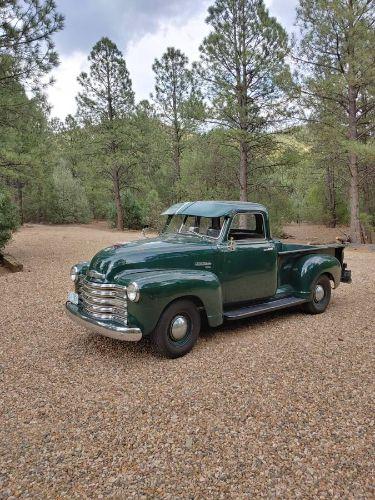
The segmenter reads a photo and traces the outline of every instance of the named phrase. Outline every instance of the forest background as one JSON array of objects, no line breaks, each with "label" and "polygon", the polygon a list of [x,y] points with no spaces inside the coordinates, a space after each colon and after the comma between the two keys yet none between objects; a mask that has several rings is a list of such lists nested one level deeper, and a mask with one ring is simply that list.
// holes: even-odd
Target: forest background
[{"label": "forest background", "polygon": [[283,224],[291,221],[321,223],[334,227],[339,224],[350,225],[348,236],[353,243],[369,242],[375,225],[374,115],[375,49],[374,25],[375,5],[372,0],[300,0],[296,14],[296,36],[291,39],[284,28],[269,12],[262,0],[216,0],[208,10],[207,17],[210,32],[200,45],[200,59],[191,62],[178,47],[168,47],[145,72],[154,72],[155,88],[149,99],[136,102],[131,79],[124,57],[114,41],[104,36],[94,46],[88,55],[89,70],[78,75],[77,112],[63,122],[51,117],[45,89],[54,83],[47,79],[59,62],[53,35],[64,28],[64,18],[52,0],[2,0],[0,4],[0,249],[8,241],[14,229],[25,222],[54,223],[83,223],[95,219],[105,219],[118,230],[160,226],[160,212],[174,202],[203,199],[249,200],[265,204],[270,211],[274,235],[281,236]]}]

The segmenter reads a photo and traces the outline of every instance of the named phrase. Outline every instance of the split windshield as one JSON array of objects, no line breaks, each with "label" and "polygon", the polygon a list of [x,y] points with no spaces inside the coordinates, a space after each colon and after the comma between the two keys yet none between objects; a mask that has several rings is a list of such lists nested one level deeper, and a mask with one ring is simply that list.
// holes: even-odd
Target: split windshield
[{"label": "split windshield", "polygon": [[169,234],[176,234],[197,235],[199,236],[217,239],[220,235],[224,221],[224,217],[214,217],[214,218],[198,216],[176,214],[174,215],[169,215],[164,229],[162,233]]}]

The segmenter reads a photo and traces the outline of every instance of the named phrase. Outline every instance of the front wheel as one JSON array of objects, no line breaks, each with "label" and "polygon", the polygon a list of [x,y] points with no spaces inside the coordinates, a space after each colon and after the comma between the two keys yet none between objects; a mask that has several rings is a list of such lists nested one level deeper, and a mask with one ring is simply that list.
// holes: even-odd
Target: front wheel
[{"label": "front wheel", "polygon": [[179,300],[169,305],[162,314],[156,327],[152,334],[152,340],[159,354],[169,358],[176,358],[185,355],[192,349],[198,338],[201,325],[200,313],[194,303],[189,300]]},{"label": "front wheel", "polygon": [[330,280],[327,275],[321,275],[314,282],[312,286],[312,301],[308,302],[304,306],[305,311],[310,314],[318,314],[323,313],[326,309],[330,301],[331,295],[331,284]]}]

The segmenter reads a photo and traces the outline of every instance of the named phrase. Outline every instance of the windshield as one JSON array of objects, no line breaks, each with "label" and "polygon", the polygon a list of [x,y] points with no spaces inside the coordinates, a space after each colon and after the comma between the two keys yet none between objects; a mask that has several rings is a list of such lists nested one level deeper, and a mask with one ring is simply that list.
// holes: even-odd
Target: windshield
[{"label": "windshield", "polygon": [[224,217],[217,217],[213,218],[187,215],[176,214],[174,215],[169,215],[164,229],[162,233],[169,234],[178,234],[197,235],[199,236],[217,239],[219,236],[224,223]]}]

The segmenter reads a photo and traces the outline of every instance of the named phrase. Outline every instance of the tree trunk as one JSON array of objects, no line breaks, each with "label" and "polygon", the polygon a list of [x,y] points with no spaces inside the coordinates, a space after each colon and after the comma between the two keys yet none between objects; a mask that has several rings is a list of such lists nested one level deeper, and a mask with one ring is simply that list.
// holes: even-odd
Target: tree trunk
[{"label": "tree trunk", "polygon": [[173,114],[173,131],[174,135],[173,152],[173,156],[176,182],[179,182],[181,178],[180,164],[181,150],[181,134],[180,125],[177,106],[177,95],[176,91],[177,85],[176,77],[174,68],[173,77],[173,92],[172,96]]},{"label": "tree trunk", "polygon": [[22,226],[24,222],[23,199],[23,187],[21,183],[18,183],[18,197],[19,211],[20,219],[20,223]]},{"label": "tree trunk", "polygon": [[239,177],[240,185],[240,201],[247,201],[248,197],[248,150],[247,145],[245,141],[240,141],[240,173]]},{"label": "tree trunk", "polygon": [[[353,243],[363,243],[363,240],[359,215],[359,192],[357,154],[350,148],[349,155],[350,190],[350,238]],[[349,109],[349,131],[348,136],[350,141],[354,143],[357,139],[356,107],[356,92],[353,86],[349,85],[348,93]]]},{"label": "tree trunk", "polygon": [[350,235],[352,243],[363,243],[361,231],[361,227],[359,215],[359,201],[358,178],[357,159],[355,153],[351,152],[349,154],[349,165],[351,178],[350,181]]},{"label": "tree trunk", "polygon": [[174,166],[176,181],[180,181],[181,176],[180,157],[181,156],[180,152],[180,148],[178,132],[179,131],[175,130],[174,144],[173,157],[174,162]]},{"label": "tree trunk", "polygon": [[335,228],[337,224],[336,198],[335,185],[334,171],[334,167],[327,162],[326,173],[327,195],[328,208],[329,214],[329,219],[327,225],[328,227]]},{"label": "tree trunk", "polygon": [[112,174],[113,182],[113,186],[115,201],[117,218],[116,227],[120,231],[124,229],[124,212],[121,200],[120,184],[119,179],[117,168],[114,168]]}]

